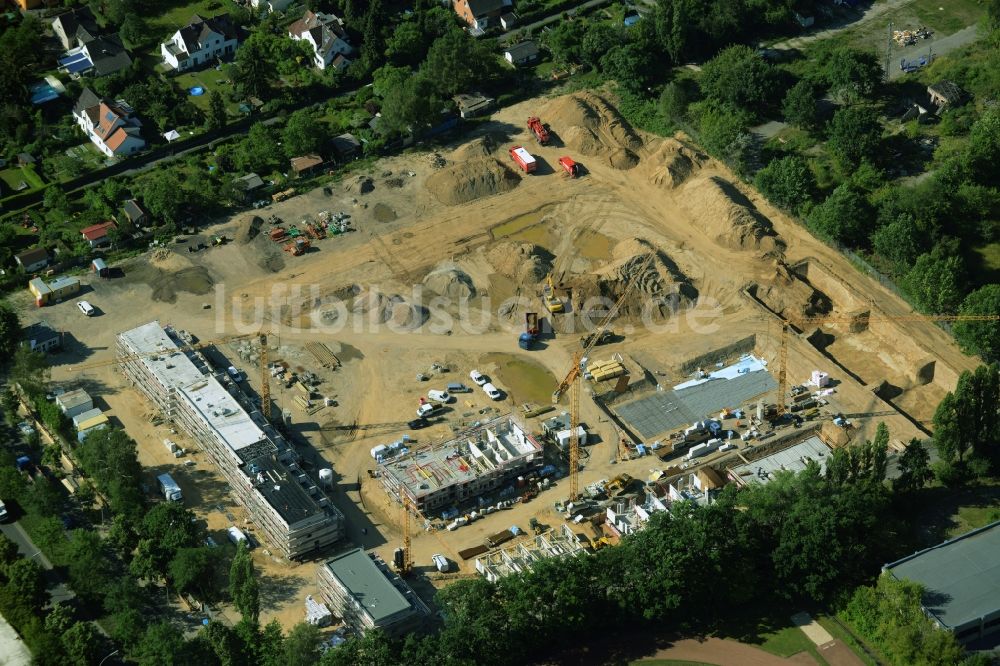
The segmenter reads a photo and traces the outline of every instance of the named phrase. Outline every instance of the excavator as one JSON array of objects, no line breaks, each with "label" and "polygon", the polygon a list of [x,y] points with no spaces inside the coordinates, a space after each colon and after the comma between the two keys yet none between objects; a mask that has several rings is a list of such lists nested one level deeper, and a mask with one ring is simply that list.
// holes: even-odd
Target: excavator
[{"label": "excavator", "polygon": [[546,279],[542,287],[542,297],[546,308],[553,314],[565,312],[565,307],[563,301],[556,296],[551,274],[549,274]]}]

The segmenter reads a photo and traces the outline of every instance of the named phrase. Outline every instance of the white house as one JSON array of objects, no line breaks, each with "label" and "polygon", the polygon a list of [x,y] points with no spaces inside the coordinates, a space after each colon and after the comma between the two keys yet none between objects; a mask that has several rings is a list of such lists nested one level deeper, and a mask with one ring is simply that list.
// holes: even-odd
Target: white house
[{"label": "white house", "polygon": [[169,41],[161,44],[161,55],[165,64],[178,71],[184,71],[226,56],[232,55],[235,51],[238,43],[237,32],[228,15],[224,14],[206,19],[195,15],[187,26],[177,31]]},{"label": "white house", "polygon": [[332,14],[315,13],[307,9],[302,18],[289,25],[289,34],[292,40],[309,42],[314,54],[314,63],[317,68],[324,69],[333,64],[337,56],[341,56],[338,65],[346,60],[345,56],[349,55],[353,52],[353,48],[348,39],[342,19]]},{"label": "white house", "polygon": [[140,130],[141,124],[134,116],[134,110],[123,100],[100,99],[90,88],[85,88],[73,110],[74,118],[95,145],[108,157],[129,155],[141,150],[146,146]]}]

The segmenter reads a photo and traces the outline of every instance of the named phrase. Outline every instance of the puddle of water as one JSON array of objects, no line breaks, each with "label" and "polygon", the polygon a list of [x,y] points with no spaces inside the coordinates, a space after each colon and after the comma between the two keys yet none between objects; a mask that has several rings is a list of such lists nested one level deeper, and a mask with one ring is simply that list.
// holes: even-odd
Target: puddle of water
[{"label": "puddle of water", "polygon": [[495,240],[507,240],[538,244],[544,247],[551,248],[555,247],[557,239],[551,230],[550,224],[546,223],[544,219],[548,211],[546,207],[541,210],[530,212],[513,218],[491,228],[490,232]]},{"label": "puddle of water", "polygon": [[556,378],[544,367],[536,362],[505,353],[490,353],[483,357],[484,364],[495,364],[497,368],[496,373],[500,386],[509,393],[516,403],[521,404],[528,402],[539,404],[549,404],[551,396],[557,385]]},{"label": "puddle of water", "polygon": [[518,216],[492,227],[490,230],[494,240],[501,240],[525,230],[527,228],[536,225],[540,223],[544,215],[543,211],[535,211]]},{"label": "puddle of water", "polygon": [[609,260],[611,257],[611,252],[616,242],[609,237],[599,232],[591,230],[585,230],[580,235],[576,241],[578,256],[586,259],[597,260]]}]

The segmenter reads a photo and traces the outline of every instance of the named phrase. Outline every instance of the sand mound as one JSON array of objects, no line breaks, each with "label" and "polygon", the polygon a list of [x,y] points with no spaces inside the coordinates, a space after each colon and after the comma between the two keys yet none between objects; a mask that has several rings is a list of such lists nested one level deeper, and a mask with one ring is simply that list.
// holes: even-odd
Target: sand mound
[{"label": "sand mound", "polygon": [[[635,286],[632,296],[623,306],[623,314],[635,314],[642,307],[653,307],[653,314],[666,314],[666,310],[686,307],[696,300],[697,292],[688,278],[666,254],[644,239],[631,238],[620,241],[612,250],[612,261],[597,273],[601,296],[617,299],[630,281],[635,277]],[[654,253],[654,259],[646,265],[650,253]]]},{"label": "sand mound", "polygon": [[549,251],[538,245],[508,241],[497,244],[488,251],[487,260],[493,265],[497,272],[518,282],[539,282],[552,271],[554,257]]},{"label": "sand mound", "polygon": [[489,133],[483,136],[478,137],[464,144],[451,153],[451,160],[458,162],[463,162],[479,158],[488,157],[492,155],[506,138],[502,135],[497,133]]},{"label": "sand mound", "polygon": [[716,176],[695,179],[685,185],[681,201],[699,225],[721,245],[740,250],[759,250],[766,254],[782,254],[785,245],[776,234],[770,221],[757,210],[752,203],[731,183]]},{"label": "sand mound", "polygon": [[643,146],[642,140],[621,116],[616,109],[600,96],[589,92],[580,92],[555,99],[546,106],[543,118],[558,130],[558,134],[565,144],[582,155],[601,158],[612,167],[619,169],[630,169],[639,162],[635,152]]},{"label": "sand mound", "polygon": [[790,271],[785,262],[776,262],[775,274],[768,283],[751,285],[749,291],[771,310],[794,322],[800,318],[824,315],[832,311],[832,303],[828,296],[819,291]]},{"label": "sand mound", "polygon": [[422,305],[407,303],[403,297],[397,294],[388,295],[369,289],[358,294],[354,300],[352,310],[356,316],[363,316],[373,323],[388,323],[395,327],[409,329],[416,329],[426,322],[429,316],[428,312]]},{"label": "sand mound", "polygon": [[496,159],[483,157],[441,169],[427,178],[425,187],[444,205],[456,205],[466,203],[484,197],[510,191],[520,183],[520,177]]},{"label": "sand mound", "polygon": [[684,182],[695,172],[699,170],[708,158],[706,154],[674,138],[670,138],[663,141],[653,158],[653,163],[658,165],[650,176],[650,183],[672,189],[678,187]]},{"label": "sand mound", "polygon": [[245,244],[251,242],[261,231],[264,224],[263,218],[254,215],[241,226],[241,230],[237,237],[238,243]]},{"label": "sand mound", "polygon": [[472,279],[468,274],[452,266],[440,268],[428,274],[423,281],[424,287],[440,296],[457,300],[469,299],[476,295],[476,289]]}]

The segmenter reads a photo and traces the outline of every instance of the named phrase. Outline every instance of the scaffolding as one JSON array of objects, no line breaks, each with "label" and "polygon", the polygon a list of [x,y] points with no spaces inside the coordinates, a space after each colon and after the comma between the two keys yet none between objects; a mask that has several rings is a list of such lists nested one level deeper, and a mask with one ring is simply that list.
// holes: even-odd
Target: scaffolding
[{"label": "scaffolding", "polygon": [[544,559],[569,557],[573,557],[586,552],[584,545],[576,534],[564,523],[557,529],[548,531],[542,534],[504,549],[496,550],[478,557],[475,562],[476,570],[492,583],[505,576],[530,570],[533,564]]}]

